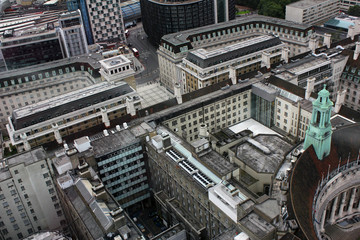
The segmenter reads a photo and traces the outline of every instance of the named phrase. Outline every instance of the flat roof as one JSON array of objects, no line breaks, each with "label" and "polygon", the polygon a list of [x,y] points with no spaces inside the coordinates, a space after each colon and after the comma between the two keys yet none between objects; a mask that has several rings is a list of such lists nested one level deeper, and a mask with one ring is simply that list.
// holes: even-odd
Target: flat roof
[{"label": "flat roof", "polygon": [[95,98],[95,95],[102,93],[110,94],[109,91],[114,92],[121,92],[123,95],[134,91],[128,84],[124,82],[120,82],[116,85],[108,82],[101,82],[88,87],[67,93],[36,103],[23,107],[13,110],[13,118],[20,118],[35,114],[41,112],[70,103],[71,103],[72,107],[69,104],[68,108],[73,108],[76,102],[82,99]]},{"label": "flat roof", "polygon": [[95,157],[99,157],[103,156],[107,154],[123,148],[132,144],[136,143],[140,141],[135,136],[129,129],[123,129],[125,130],[118,131],[112,130],[108,131],[109,135],[98,138],[94,140],[90,137],[91,143],[92,148],[93,146],[94,155]]},{"label": "flat roof", "polygon": [[260,134],[268,134],[281,136],[281,135],[262,124],[253,119],[248,119],[230,127],[229,128],[230,130],[236,134],[241,132],[245,130],[249,130],[252,131],[253,135],[256,136]]},{"label": "flat roof", "polygon": [[274,231],[275,233],[276,228],[271,224],[266,221],[257,214],[255,212],[251,212],[251,213],[247,215],[239,221],[240,224],[245,227],[249,230],[259,239],[265,239],[266,235]]},{"label": "flat roof", "polygon": [[279,38],[267,35],[263,35],[239,42],[234,44],[208,51],[202,48],[190,51],[185,59],[203,68],[209,67],[220,63],[228,61],[248,55],[252,53],[267,49],[282,44]]},{"label": "flat roof", "polygon": [[302,9],[306,9],[320,4],[322,3],[329,2],[329,0],[302,0],[297,2],[296,2],[286,5],[289,6],[294,7]]},{"label": "flat roof", "polygon": [[286,155],[292,148],[292,146],[280,137],[276,135],[259,135],[253,138],[248,138],[248,140],[232,148],[236,153],[236,157],[239,159],[255,171],[259,173],[266,173],[271,174],[275,173],[284,159]]},{"label": "flat roof", "polygon": [[215,151],[209,151],[209,152],[203,155],[201,155],[200,160],[202,161],[208,166],[216,172],[219,176],[223,177],[229,173],[233,172],[234,171],[239,168],[236,164],[231,163]]},{"label": "flat roof", "polygon": [[122,55],[118,55],[116,56],[102,60],[99,61],[102,66],[107,69],[112,68],[114,68],[122,65],[126,63],[131,63],[131,61],[129,59]]},{"label": "flat roof", "polygon": [[303,30],[307,30],[311,28],[311,25],[307,24],[302,24],[289,21],[282,19],[265,16],[261,15],[254,14],[252,15],[246,16],[229,21],[219,23],[205,26],[193,29],[182,31],[175,33],[168,34],[162,37],[162,39],[174,45],[182,45],[187,42],[191,42],[190,35],[198,34],[207,33],[211,31],[218,31],[222,30],[226,28],[236,27],[242,24],[249,24],[258,22],[262,23],[266,23],[274,25],[278,25],[296,29]]}]

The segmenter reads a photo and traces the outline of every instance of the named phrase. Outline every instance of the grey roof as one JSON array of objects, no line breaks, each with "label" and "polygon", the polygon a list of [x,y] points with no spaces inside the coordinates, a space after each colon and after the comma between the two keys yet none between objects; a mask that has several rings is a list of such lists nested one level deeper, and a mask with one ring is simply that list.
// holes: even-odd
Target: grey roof
[{"label": "grey roof", "polygon": [[203,68],[209,67],[220,63],[239,58],[250,54],[256,52],[282,44],[279,38],[274,37],[265,35],[253,38],[248,40],[242,41],[232,45],[227,46],[222,48],[209,51],[202,49],[191,51],[187,55],[186,59],[195,64]]},{"label": "grey roof", "polygon": [[90,233],[95,240],[104,236],[104,234],[101,228],[92,214],[87,207],[87,206],[83,201],[81,197],[76,190],[76,189],[75,185],[64,190],[69,198],[69,202],[71,202],[73,206],[79,215],[79,216],[84,223]]},{"label": "grey roof", "polygon": [[123,82],[117,85],[115,85],[105,82],[90,86],[89,87],[64,94],[33,104],[20,108],[14,110],[12,114],[12,119],[15,129],[19,129],[42,122],[75,111],[106,101],[110,99],[126,95],[135,91],[127,84]]},{"label": "grey roof", "polygon": [[94,154],[95,157],[99,157],[103,156],[107,154],[123,148],[132,144],[139,142],[140,140],[136,138],[134,134],[130,131],[130,130],[127,129],[119,131],[112,133],[110,132],[109,136],[104,136],[93,141],[91,141],[91,144],[93,148]]},{"label": "grey roof", "polygon": [[10,167],[23,163],[26,165],[29,165],[35,162],[36,162],[47,159],[46,158],[46,154],[43,148],[38,148],[34,149],[30,150],[32,151],[24,152],[13,157],[7,159],[7,163],[9,167]]},{"label": "grey roof", "polygon": [[232,172],[238,168],[235,164],[231,163],[215,151],[211,151],[206,154],[201,156],[200,159],[202,161],[218,175],[218,176],[223,177],[228,174]]},{"label": "grey roof", "polygon": [[219,31],[227,28],[236,27],[243,24],[251,24],[262,23],[281,26],[300,30],[304,31],[311,28],[311,25],[306,24],[302,24],[289,21],[283,19],[275,18],[261,15],[257,15],[253,14],[255,15],[250,15],[245,17],[237,18],[234,20],[215,24],[209,25],[202,27],[183,31],[166,35],[161,38],[170,44],[177,45],[183,45],[184,43],[191,42],[190,36],[197,34],[207,33],[210,31]]},{"label": "grey roof", "polygon": [[254,138],[244,142],[236,147],[236,154],[237,158],[244,162],[248,166],[258,173],[268,173],[273,174],[277,169],[286,155],[292,148],[290,144],[286,142],[280,137],[276,135],[259,135]]},{"label": "grey roof", "polygon": [[246,216],[239,221],[242,226],[244,226],[254,234],[257,238],[258,239],[268,239],[264,237],[266,236],[272,232],[275,231],[275,227],[271,224],[267,222],[254,212],[252,212]]}]

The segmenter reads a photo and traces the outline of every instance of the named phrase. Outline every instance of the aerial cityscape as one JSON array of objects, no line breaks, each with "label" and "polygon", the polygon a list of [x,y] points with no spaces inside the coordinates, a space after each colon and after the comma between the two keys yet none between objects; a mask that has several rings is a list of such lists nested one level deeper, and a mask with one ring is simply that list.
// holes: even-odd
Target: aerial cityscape
[{"label": "aerial cityscape", "polygon": [[360,240],[360,1],[355,0],[39,0],[0,0],[0,240],[265,240]]}]

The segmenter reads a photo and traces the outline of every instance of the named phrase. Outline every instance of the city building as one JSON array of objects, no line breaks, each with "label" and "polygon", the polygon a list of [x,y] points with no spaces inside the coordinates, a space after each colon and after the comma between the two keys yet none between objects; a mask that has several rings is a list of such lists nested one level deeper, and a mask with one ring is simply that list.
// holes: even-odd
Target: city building
[{"label": "city building", "polygon": [[175,33],[189,29],[196,28],[203,26],[224,22],[235,19],[235,1],[231,0],[209,1],[211,0],[187,1],[179,1],[175,0],[167,2],[158,1],[141,0],[140,2],[142,19],[144,29],[150,41],[154,44],[159,45],[161,39],[165,34]]},{"label": "city building", "polygon": [[75,11],[79,9],[81,13],[82,20],[85,32],[88,45],[90,45],[94,44],[94,39],[92,30],[92,26],[89,18],[89,14],[87,6],[86,0],[67,0],[66,2],[68,10],[69,11]]},{"label": "city building", "polygon": [[101,57],[97,54],[93,54],[89,56],[74,57],[23,68],[2,73],[0,77],[0,127],[3,134],[6,134],[6,125],[8,122],[8,117],[11,116],[13,110],[39,102],[59,95],[87,87],[92,85],[101,81],[101,76],[98,71],[100,68],[98,61]]},{"label": "city building", "polygon": [[70,57],[87,54],[89,53],[84,28],[82,22],[81,14],[79,10],[76,11],[64,13],[59,16],[59,32],[63,42],[64,52],[65,50],[66,57]]},{"label": "city building", "polygon": [[346,11],[350,8],[349,7],[357,5],[359,5],[360,1],[358,0],[340,0],[340,4],[341,10]]},{"label": "city building", "polygon": [[313,25],[318,24],[323,24],[323,23],[339,14],[340,6],[340,1],[336,0],[317,0],[313,1],[309,0],[303,0],[286,5],[285,18],[286,20],[295,22],[300,23],[304,23]]},{"label": "city building", "polygon": [[[100,1],[102,0],[86,0],[87,11],[94,41],[94,43],[105,42],[126,42],[122,12],[121,11],[120,1],[118,0]],[[82,7],[83,3],[78,6]]]},{"label": "city building", "polygon": [[100,180],[96,179],[97,175],[92,176],[81,175],[82,165],[79,165],[79,169],[75,169],[77,173],[71,174],[67,173],[57,177],[57,186],[59,193],[60,201],[63,207],[65,216],[67,220],[72,237],[83,239],[96,239],[105,238],[111,236],[115,239],[122,239],[135,240],[141,238],[140,230],[130,221],[127,215],[117,202],[111,196],[106,190]]},{"label": "city building", "polygon": [[357,43],[355,51],[345,51],[349,56],[348,60],[344,69],[341,76],[341,81],[340,86],[343,93],[341,97],[342,97],[344,101],[344,105],[350,108],[359,112],[360,110],[360,93],[358,87],[359,86],[360,74],[359,76],[360,67],[359,51],[360,43]]},{"label": "city building", "polygon": [[0,196],[1,204],[0,209],[1,213],[0,226],[0,237],[3,239],[22,239],[37,232],[44,230],[62,230],[62,227],[66,227],[66,223],[52,176],[52,167],[49,165],[45,151],[41,148],[37,148],[30,151],[25,152],[9,158],[1,160],[0,179]]},{"label": "city building", "polygon": [[126,24],[133,24],[133,23],[141,20],[141,11],[140,0],[127,0],[129,1],[121,2],[121,9],[125,27],[126,27]]},{"label": "city building", "polygon": [[1,45],[0,48],[2,58],[0,60],[4,61],[5,71],[11,70],[44,63],[51,61],[62,59],[66,56],[61,41],[60,37],[57,33],[52,23],[50,23],[45,27],[21,31],[8,30],[8,31],[4,33],[0,40]]},{"label": "city building", "polygon": [[259,36],[233,44],[211,50],[208,50],[200,48],[189,52],[178,67],[181,69],[181,77],[178,81],[181,85],[183,92],[185,93],[197,90],[210,85],[230,79],[237,82],[241,75],[250,72],[256,71],[263,67],[270,69],[270,66],[280,62],[283,53],[282,52],[285,45],[278,38],[270,36]]},{"label": "city building", "polygon": [[159,121],[160,121],[177,135],[182,137],[189,142],[197,141],[199,137],[200,125],[201,124],[208,127],[210,133],[213,133],[227,127],[250,118],[251,116],[251,84],[259,79],[251,79],[246,83],[233,85],[227,89],[222,89],[212,92],[211,94],[202,96],[181,104],[181,108],[173,108],[170,114],[159,117]]},{"label": "city building", "polygon": [[[282,79],[290,82],[303,88],[306,88],[308,78],[315,78],[314,86],[313,87],[315,92],[319,91],[323,88],[323,84],[327,84],[331,93],[331,98],[336,97],[336,93],[340,90],[340,78],[343,70],[349,57],[345,54],[342,54],[344,47],[338,46],[319,53],[309,53],[308,55],[291,60],[289,63],[278,66],[272,70],[275,76]],[[316,41],[313,38],[309,41]]]},{"label": "city building", "polygon": [[63,137],[67,136],[97,125],[103,124],[106,128],[110,127],[110,120],[112,120],[128,114],[135,115],[136,111],[141,109],[141,100],[135,91],[126,82],[120,82],[116,84],[106,82],[102,82],[79,90],[74,91],[14,110],[6,127],[10,138],[13,145],[21,145],[26,149],[56,140],[59,144],[63,142]]},{"label": "city building", "polygon": [[286,20],[256,15],[242,17],[235,20],[174,33],[163,36],[157,52],[158,56],[160,76],[160,80],[169,91],[174,92],[175,80],[179,79],[180,72],[177,65],[180,64],[190,51],[202,48],[208,51],[234,44],[255,37],[266,35],[275,35],[284,43],[289,52],[284,53],[283,59],[290,57],[309,51],[309,40],[313,31],[310,25],[294,23]]},{"label": "city building", "polygon": [[149,198],[150,194],[148,181],[148,177],[144,154],[144,149],[140,138],[136,137],[130,129],[123,129],[120,131],[110,130],[102,137],[91,140],[90,145],[91,145],[99,174],[99,176],[105,187],[119,204],[120,204],[122,208],[126,208]]},{"label": "city building", "polygon": [[[254,209],[256,202],[255,197],[243,189],[231,178],[239,174],[238,167],[222,157],[210,148],[208,140],[202,138],[190,145],[164,128],[160,126],[155,129],[157,134],[147,142],[150,171],[152,175],[151,181],[157,204],[164,220],[170,225],[178,221],[182,222],[190,239],[212,239],[235,227],[238,232],[244,232],[256,239],[272,239],[275,235],[276,229],[259,215]],[[238,221],[243,223],[243,227],[238,226]]]}]

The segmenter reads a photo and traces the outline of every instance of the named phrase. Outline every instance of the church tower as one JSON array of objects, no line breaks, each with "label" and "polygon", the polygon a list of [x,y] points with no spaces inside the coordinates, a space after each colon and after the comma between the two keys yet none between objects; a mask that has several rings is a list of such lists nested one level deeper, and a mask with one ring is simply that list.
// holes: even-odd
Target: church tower
[{"label": "church tower", "polygon": [[329,98],[330,93],[326,89],[326,84],[323,89],[318,93],[318,98],[312,103],[313,105],[312,118],[308,129],[306,133],[304,144],[304,151],[312,144],[319,160],[320,160],[329,155],[330,151],[331,143],[331,137],[332,133],[330,120],[333,103]]}]

